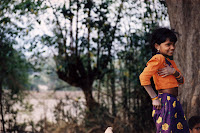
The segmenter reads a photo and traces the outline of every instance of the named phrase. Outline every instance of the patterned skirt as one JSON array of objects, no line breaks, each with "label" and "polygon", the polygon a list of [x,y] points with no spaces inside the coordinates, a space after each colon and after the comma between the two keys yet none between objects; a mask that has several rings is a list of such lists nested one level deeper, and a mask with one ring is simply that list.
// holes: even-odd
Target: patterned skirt
[{"label": "patterned skirt", "polygon": [[160,100],[162,104],[162,108],[159,110],[158,110],[154,107],[153,106],[152,116],[154,121],[156,125],[157,132],[155,133],[189,133],[189,128],[187,123],[186,118],[182,109],[182,107],[178,99],[174,96],[170,94],[164,93],[160,93],[158,94],[159,100]]}]

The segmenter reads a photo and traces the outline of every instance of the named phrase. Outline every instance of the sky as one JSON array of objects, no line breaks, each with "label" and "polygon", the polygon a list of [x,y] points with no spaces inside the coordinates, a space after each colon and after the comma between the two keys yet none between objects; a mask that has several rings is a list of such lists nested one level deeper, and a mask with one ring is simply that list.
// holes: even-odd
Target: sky
[{"label": "sky", "polygon": [[[52,29],[53,25],[45,23],[48,21],[46,20],[52,20],[54,19],[53,10],[50,8],[48,8],[46,13],[39,13],[39,20],[41,20],[41,22],[40,24],[35,21],[35,17],[33,16],[32,15],[33,19],[28,19],[25,17],[23,17],[24,23],[25,21],[24,27],[26,24],[27,23],[33,23],[33,28],[35,28],[31,31],[27,31],[29,32],[29,35],[23,39],[19,38],[17,38],[17,40],[21,46],[25,47],[27,50],[30,46],[30,41],[28,41],[34,38],[34,37],[38,35],[41,36],[45,34],[52,36],[53,36],[52,31]],[[137,19],[135,15],[131,16],[123,16],[125,17],[121,19],[121,21],[120,25],[122,25],[122,27],[120,30],[121,33],[126,33],[129,25],[130,24],[132,32],[133,32],[137,29],[141,29],[142,27],[142,23],[141,25],[140,20]],[[25,54],[28,58],[29,57],[35,52],[38,50],[41,51],[47,51],[42,54],[45,56],[51,56],[56,52],[54,48],[50,48],[46,47],[42,44],[39,42],[38,41],[37,49],[34,51],[29,52],[25,52]],[[119,6],[119,2],[111,6],[110,9],[113,14],[111,12],[110,16],[110,22],[114,21],[113,22],[114,25],[115,23],[116,17],[113,15],[117,10],[114,8]],[[62,5],[64,1],[66,4],[66,8],[68,5],[68,0],[50,0],[53,6],[61,4]],[[138,9],[140,10],[134,9],[129,10],[132,11],[134,13],[141,13],[145,11],[145,4],[141,4],[141,8]],[[168,18],[162,22],[160,22],[160,25],[163,26],[169,27],[169,20]],[[86,35],[86,31],[84,30],[80,30],[79,36],[84,36],[85,33]],[[130,4],[129,6],[130,3],[125,3],[124,6],[124,8],[129,8]],[[76,25],[74,20],[73,27],[73,28],[75,32]],[[83,19],[85,17],[81,15],[79,16],[79,20]],[[66,21],[65,20],[61,20],[63,27]],[[80,28],[84,29],[83,25],[79,24],[79,28]],[[48,1],[45,3],[50,6]],[[153,6],[159,7],[157,6],[155,1],[155,5]],[[152,9],[155,7],[151,6]],[[95,36],[96,33],[92,34]],[[137,1],[138,3],[142,1]],[[125,12],[121,12],[124,13],[125,15]],[[131,23],[128,22],[132,21]],[[68,43],[69,45],[69,40]]]}]

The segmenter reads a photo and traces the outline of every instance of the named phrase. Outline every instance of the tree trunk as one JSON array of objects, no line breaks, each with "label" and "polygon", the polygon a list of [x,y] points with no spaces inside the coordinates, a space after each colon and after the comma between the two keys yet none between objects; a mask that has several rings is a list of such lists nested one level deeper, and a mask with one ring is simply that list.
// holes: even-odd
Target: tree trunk
[{"label": "tree trunk", "polygon": [[0,80],[0,104],[1,118],[2,118],[1,121],[3,129],[3,133],[5,133],[6,132],[5,127],[4,115],[3,106],[3,100],[2,95],[3,97],[2,93],[3,94],[2,82]]},{"label": "tree trunk", "polygon": [[92,92],[92,86],[87,86],[89,87],[83,88],[81,89],[83,90],[86,101],[86,105],[89,110],[89,111],[93,112],[97,109],[99,108],[99,104],[97,103],[93,97]]},{"label": "tree trunk", "polygon": [[170,22],[171,28],[178,32],[180,35],[178,41],[176,45],[176,51],[174,57],[177,64],[185,78],[185,84],[180,87],[179,92],[180,100],[181,102],[186,115],[189,118],[194,115],[199,115],[200,113],[200,58],[199,54],[200,44],[200,14],[199,16],[200,8],[200,0],[166,0]]},{"label": "tree trunk", "polygon": [[111,96],[112,106],[112,115],[115,116],[116,116],[116,89],[115,82],[115,78],[116,74],[115,76],[115,70],[113,69],[115,69],[113,64],[111,64],[111,70],[112,72],[110,82],[111,80],[111,90],[112,98]]}]

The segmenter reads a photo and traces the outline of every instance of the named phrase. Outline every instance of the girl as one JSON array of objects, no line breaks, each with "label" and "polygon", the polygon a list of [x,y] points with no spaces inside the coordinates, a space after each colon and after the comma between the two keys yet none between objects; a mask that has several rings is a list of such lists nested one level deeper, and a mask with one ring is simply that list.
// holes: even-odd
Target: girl
[{"label": "girl", "polygon": [[[189,129],[179,100],[176,98],[178,94],[178,88],[179,84],[184,84],[184,78],[173,60],[173,55],[175,48],[175,44],[177,40],[176,33],[172,30],[165,28],[157,28],[152,34],[151,42],[152,50],[154,55],[147,63],[147,67],[143,71],[140,76],[140,80],[141,84],[146,90],[152,100],[153,108],[152,116],[154,121],[156,125],[157,133],[189,133]],[[156,94],[151,85],[150,79],[153,75],[153,79],[155,86],[156,90],[158,91],[158,95]]]}]

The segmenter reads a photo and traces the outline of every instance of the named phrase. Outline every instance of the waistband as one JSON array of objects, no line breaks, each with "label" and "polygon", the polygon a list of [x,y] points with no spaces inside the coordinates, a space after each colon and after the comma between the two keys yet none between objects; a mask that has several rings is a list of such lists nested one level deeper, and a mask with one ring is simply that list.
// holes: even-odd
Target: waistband
[{"label": "waistband", "polygon": [[158,93],[158,96],[168,96],[172,97],[177,98],[177,96],[167,93]]}]

